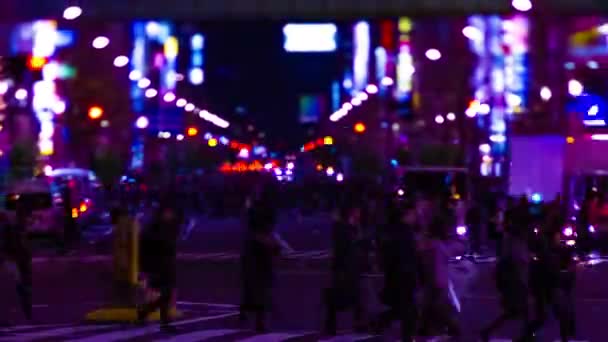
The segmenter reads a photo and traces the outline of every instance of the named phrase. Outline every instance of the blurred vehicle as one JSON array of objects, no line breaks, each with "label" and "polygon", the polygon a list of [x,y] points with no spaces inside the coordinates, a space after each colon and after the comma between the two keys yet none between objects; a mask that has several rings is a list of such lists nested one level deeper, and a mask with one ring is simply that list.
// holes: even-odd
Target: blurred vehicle
[{"label": "blurred vehicle", "polygon": [[59,236],[63,234],[63,210],[61,206],[53,200],[54,198],[51,184],[44,179],[31,179],[29,180],[19,181],[9,185],[5,194],[5,205],[4,209],[10,221],[14,223],[18,203],[22,204],[31,211],[31,215],[27,227],[29,234],[36,235],[42,235]]},{"label": "blurred vehicle", "polygon": [[[110,226],[110,208],[105,198],[103,189],[94,172],[90,170],[75,168],[62,168],[53,170],[47,174],[48,181],[51,187],[53,199],[54,203],[62,208],[68,205],[72,208],[72,214],[81,230],[86,230],[96,226]],[[63,192],[67,186],[70,188],[71,198],[71,204],[63,203]]]}]

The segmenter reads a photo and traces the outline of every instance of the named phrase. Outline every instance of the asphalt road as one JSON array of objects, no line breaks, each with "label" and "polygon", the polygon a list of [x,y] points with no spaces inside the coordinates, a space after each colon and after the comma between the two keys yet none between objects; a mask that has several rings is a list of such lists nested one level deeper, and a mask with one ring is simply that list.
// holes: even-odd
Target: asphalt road
[{"label": "asphalt road", "polygon": [[[180,334],[172,336],[161,334],[155,325],[144,326],[122,325],[89,325],[82,321],[87,312],[109,305],[113,300],[111,260],[103,256],[102,247],[84,248],[78,254],[67,257],[50,257],[41,250],[34,265],[34,306],[35,323],[31,325],[22,319],[15,297],[14,283],[6,272],[0,273],[0,322],[7,322],[11,325],[0,329],[0,341],[81,341],[85,342],[128,341],[315,341],[323,340],[344,341],[372,341],[395,340],[399,331],[389,331],[386,336],[357,335],[352,333],[350,315],[344,313],[340,318],[341,335],[333,339],[318,334],[322,320],[320,294],[329,281],[326,262],[311,262],[311,255],[321,256],[327,249],[329,242],[327,219],[318,218],[300,224],[286,220],[279,228],[281,235],[296,252],[279,262],[276,279],[272,312],[269,318],[269,334],[257,335],[249,327],[237,324],[236,314],[239,297],[238,262],[233,258],[195,258],[202,255],[238,255],[241,228],[237,220],[218,222],[207,221],[196,226],[187,238],[179,244],[182,254],[178,267],[178,305],[185,315],[176,322]],[[605,319],[608,315],[608,287],[604,286],[608,278],[608,264],[599,264],[589,268],[579,268],[576,295],[579,341],[608,341],[608,332],[605,328]],[[457,275],[467,274],[470,279],[458,287],[461,301],[460,323],[467,334],[462,341],[474,342],[480,328],[498,314],[498,302],[492,277],[493,263],[472,265],[468,264],[467,271],[454,271]],[[373,299],[373,294],[379,291],[382,279],[377,274],[366,277],[369,284],[369,310],[375,312],[382,308]],[[515,322],[496,333],[496,341],[510,341],[519,326]],[[539,341],[555,341],[557,337],[557,323],[552,319]],[[326,260],[325,256],[315,260]]]}]

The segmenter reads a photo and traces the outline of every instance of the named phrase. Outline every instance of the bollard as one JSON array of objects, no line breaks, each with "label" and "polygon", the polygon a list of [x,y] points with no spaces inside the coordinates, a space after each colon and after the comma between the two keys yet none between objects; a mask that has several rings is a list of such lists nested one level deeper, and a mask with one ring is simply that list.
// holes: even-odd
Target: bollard
[{"label": "bollard", "polygon": [[126,322],[135,321],[136,317],[136,309],[138,302],[139,270],[139,239],[140,231],[138,221],[124,213],[115,212],[113,219],[114,228],[113,245],[113,301],[108,306],[87,314],[84,320],[96,322]]}]

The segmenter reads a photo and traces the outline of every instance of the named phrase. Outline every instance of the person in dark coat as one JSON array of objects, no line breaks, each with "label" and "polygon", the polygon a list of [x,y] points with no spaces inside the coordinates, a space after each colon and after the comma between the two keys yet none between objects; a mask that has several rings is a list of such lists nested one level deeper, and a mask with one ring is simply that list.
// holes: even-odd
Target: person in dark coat
[{"label": "person in dark coat", "polygon": [[576,263],[574,261],[574,251],[570,248],[561,243],[561,230],[550,230],[544,234],[542,241],[536,254],[538,267],[531,270],[531,274],[536,274],[532,288],[532,294],[535,302],[534,309],[535,315],[534,320],[529,322],[523,336],[517,341],[529,341],[544,325],[547,319],[549,309],[552,309],[554,315],[559,322],[561,341],[567,342],[569,338],[574,337],[576,330],[574,306],[574,295]]},{"label": "person in dark coat", "polygon": [[361,236],[361,209],[353,205],[346,205],[341,210],[338,218],[332,227],[332,249],[331,276],[331,284],[324,294],[324,302],[326,310],[325,332],[329,335],[335,335],[337,331],[337,312],[349,309],[354,311],[355,330],[360,331],[365,329],[363,322],[363,306],[361,292],[361,278],[364,267],[362,260],[359,241]]},{"label": "person in dark coat", "polygon": [[390,308],[386,311],[380,314],[376,328],[378,333],[387,328],[393,320],[399,320],[401,324],[402,341],[408,342],[413,341],[413,337],[416,331],[416,320],[417,312],[415,304],[415,294],[417,277],[416,264],[416,244],[414,234],[415,217],[416,213],[414,205],[406,204],[402,208],[391,200],[388,206],[388,211],[387,223],[379,234],[379,239],[384,276],[384,288],[381,294],[382,302]]},{"label": "person in dark coat", "polygon": [[272,299],[272,291],[274,276],[274,259],[280,252],[280,245],[274,237],[274,228],[276,221],[276,214],[273,202],[273,195],[270,189],[264,189],[250,202],[247,214],[247,229],[241,259],[241,301],[239,318],[243,323],[247,318],[247,313],[252,312],[256,314],[256,331],[261,332],[266,331],[266,313],[270,310]]},{"label": "person in dark coat", "polygon": [[5,228],[3,237],[4,247],[4,254],[8,262],[14,265],[17,278],[17,282],[16,289],[20,304],[27,320],[32,321],[32,255],[27,236],[27,228],[28,222],[31,212],[24,203],[18,201],[16,211],[16,221]]},{"label": "person in dark coat", "polygon": [[172,293],[176,285],[177,236],[182,219],[181,214],[168,199],[161,203],[156,216],[147,228],[142,234],[140,251],[141,255],[141,270],[146,276],[148,281],[149,287],[158,291],[160,295],[155,301],[142,305],[138,310],[137,315],[138,321],[142,322],[151,313],[157,309],[160,309],[161,321],[161,329],[168,332],[174,332],[175,328],[170,325],[170,319],[169,315]]},{"label": "person in dark coat", "polygon": [[72,211],[74,202],[74,196],[73,191],[69,182],[64,187],[61,194],[62,198],[63,207],[64,225],[64,229],[63,240],[61,243],[61,252],[63,253],[67,252],[68,249],[72,248],[77,236],[77,226],[76,219],[73,215]]},{"label": "person in dark coat", "polygon": [[496,282],[497,288],[501,296],[501,301],[503,313],[482,330],[481,335],[481,341],[489,341],[491,334],[508,320],[521,319],[523,323],[522,332],[528,324],[528,273],[530,257],[527,238],[527,230],[525,227],[513,226],[504,235],[503,248],[501,248],[502,253],[499,257],[496,268]]}]

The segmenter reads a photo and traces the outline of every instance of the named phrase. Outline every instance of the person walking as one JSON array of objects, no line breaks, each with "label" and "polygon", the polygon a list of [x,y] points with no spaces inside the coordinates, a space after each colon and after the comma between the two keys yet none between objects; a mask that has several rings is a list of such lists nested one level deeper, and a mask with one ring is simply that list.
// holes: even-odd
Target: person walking
[{"label": "person walking", "polygon": [[332,228],[332,249],[331,276],[331,286],[325,290],[323,300],[326,310],[324,329],[327,335],[337,335],[337,315],[339,311],[353,310],[355,326],[355,330],[360,331],[366,330],[363,320],[362,281],[361,277],[364,269],[362,254],[358,241],[361,235],[361,209],[357,206],[349,203],[343,206]]},{"label": "person walking", "polygon": [[73,214],[74,202],[74,196],[71,182],[69,182],[63,186],[62,193],[61,192],[63,207],[64,226],[63,239],[60,244],[61,245],[60,252],[61,254],[67,253],[70,249],[74,247],[73,245],[76,239],[77,231],[77,227],[76,218]]},{"label": "person walking", "polygon": [[528,274],[530,255],[528,247],[527,232],[526,227],[516,226],[512,226],[508,231],[504,232],[503,241],[504,246],[501,249],[502,253],[499,257],[496,267],[496,285],[501,297],[501,302],[503,313],[482,330],[481,334],[481,341],[489,341],[492,333],[498,329],[508,320],[521,319],[523,322],[522,332],[528,324]]},{"label": "person walking", "polygon": [[15,222],[9,223],[4,231],[4,238],[3,236],[5,261],[10,272],[14,274],[16,281],[16,290],[20,305],[25,316],[28,321],[32,321],[33,317],[32,308],[32,254],[27,235],[28,220],[32,213],[24,202],[17,201],[16,214]]},{"label": "person walking", "polygon": [[247,212],[248,219],[241,259],[241,301],[239,318],[242,323],[246,321],[248,313],[254,313],[256,317],[255,328],[257,332],[266,332],[266,316],[271,307],[272,299],[272,291],[274,279],[274,258],[281,252],[281,247],[274,234],[274,229],[276,222],[276,213],[273,203],[274,196],[270,189],[266,188],[258,193],[257,197],[250,202]]},{"label": "person walking", "polygon": [[561,231],[553,229],[545,233],[537,253],[536,267],[530,273],[536,275],[531,286],[534,299],[534,320],[529,322],[522,337],[518,341],[524,342],[532,339],[545,324],[550,308],[559,322],[561,342],[566,342],[576,334],[576,328],[573,298],[574,294],[576,265],[574,261],[574,251],[570,248],[561,243]]},{"label": "person walking", "polygon": [[172,294],[176,284],[177,237],[182,220],[182,215],[174,206],[174,202],[170,199],[164,199],[160,204],[156,216],[142,234],[140,252],[141,270],[145,275],[149,287],[159,292],[159,297],[155,300],[139,307],[137,311],[137,319],[140,323],[144,321],[148,315],[160,308],[161,324],[161,330],[173,334],[177,329],[170,325],[170,310]]},{"label": "person walking", "polygon": [[384,279],[384,286],[381,296],[382,302],[390,308],[380,314],[375,324],[375,332],[379,334],[395,320],[401,321],[401,340],[405,342],[411,342],[416,332],[416,324],[417,312],[415,302],[416,280],[417,275],[416,268],[416,244],[414,234],[414,228],[416,217],[415,207],[407,202],[402,208],[391,199],[387,211],[387,221],[379,235],[379,241]]},{"label": "person walking", "polygon": [[457,309],[454,302],[455,298],[451,298],[451,283],[448,270],[450,258],[461,254],[466,249],[462,241],[451,240],[448,231],[453,225],[453,220],[444,201],[434,208],[434,216],[429,226],[429,239],[420,243],[424,244],[421,249],[422,266],[425,270],[421,272],[424,283],[421,328],[421,332],[427,336],[432,332],[446,333],[454,340],[460,340],[461,332],[457,316]]}]

